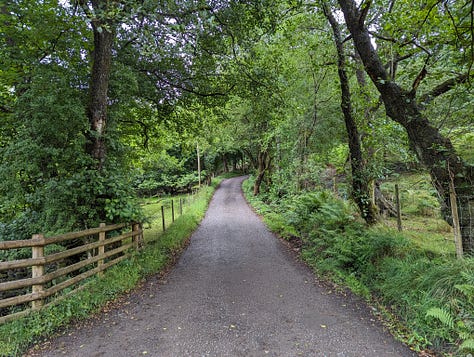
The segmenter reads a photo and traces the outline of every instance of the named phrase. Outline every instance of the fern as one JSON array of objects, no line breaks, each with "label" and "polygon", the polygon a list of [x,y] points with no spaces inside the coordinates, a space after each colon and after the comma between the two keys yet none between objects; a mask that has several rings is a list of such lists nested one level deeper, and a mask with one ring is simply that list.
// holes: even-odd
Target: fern
[{"label": "fern", "polygon": [[465,341],[460,345],[459,350],[464,351],[474,351],[474,339],[469,339]]},{"label": "fern", "polygon": [[463,271],[462,270],[461,275],[466,281],[466,283],[472,286],[474,286],[474,273],[473,275],[472,269],[470,269],[471,271]]},{"label": "fern", "polygon": [[459,291],[464,294],[467,299],[467,301],[469,301],[471,305],[474,305],[474,285],[466,284],[462,284],[458,285],[453,286]]},{"label": "fern", "polygon": [[441,308],[433,307],[434,308],[430,308],[427,312],[426,314],[427,318],[428,316],[436,318],[447,327],[452,328],[454,327],[454,320],[450,312],[445,309]]}]

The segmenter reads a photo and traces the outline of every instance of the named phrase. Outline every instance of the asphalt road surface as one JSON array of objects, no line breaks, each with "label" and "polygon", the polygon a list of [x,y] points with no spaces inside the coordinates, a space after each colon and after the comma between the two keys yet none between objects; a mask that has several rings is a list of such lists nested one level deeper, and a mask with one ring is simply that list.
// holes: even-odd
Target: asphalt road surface
[{"label": "asphalt road surface", "polygon": [[122,305],[90,323],[75,328],[51,342],[47,350],[33,355],[57,356],[293,356],[415,356],[408,348],[397,342],[386,332],[371,314],[370,308],[356,298],[334,294],[330,288],[319,283],[308,268],[298,261],[285,245],[272,235],[247,205],[241,193],[242,177],[224,181],[216,192],[205,218],[191,239],[191,243],[171,272],[163,279],[151,278],[139,292],[132,293]]}]

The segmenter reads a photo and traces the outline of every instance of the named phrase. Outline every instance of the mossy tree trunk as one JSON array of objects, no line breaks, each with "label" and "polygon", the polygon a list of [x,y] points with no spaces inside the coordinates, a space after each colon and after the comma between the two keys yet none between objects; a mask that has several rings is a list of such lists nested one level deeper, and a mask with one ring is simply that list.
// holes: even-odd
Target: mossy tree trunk
[{"label": "mossy tree trunk", "polygon": [[370,181],[367,173],[367,169],[362,150],[362,145],[352,106],[350,86],[346,69],[346,58],[343,46],[343,41],[338,23],[328,6],[324,5],[324,13],[331,27],[337,52],[338,74],[340,82],[341,94],[341,108],[343,113],[348,139],[352,177],[352,196],[358,207],[364,220],[369,224],[373,224],[377,222],[377,211],[372,202],[371,196]]}]

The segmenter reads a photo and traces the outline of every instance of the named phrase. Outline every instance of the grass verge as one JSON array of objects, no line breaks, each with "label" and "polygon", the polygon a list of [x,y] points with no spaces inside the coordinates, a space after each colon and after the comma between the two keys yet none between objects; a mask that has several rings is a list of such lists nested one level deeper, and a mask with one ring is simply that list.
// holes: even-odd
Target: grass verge
[{"label": "grass verge", "polygon": [[[143,250],[134,254],[132,258],[106,271],[102,278],[92,278],[88,283],[88,287],[69,298],[18,320],[7,323],[0,326],[0,356],[4,357],[19,356],[31,346],[54,334],[60,328],[72,322],[86,319],[99,312],[108,303],[134,288],[146,277],[159,272],[166,268],[186,245],[189,238],[202,219],[215,189],[221,180],[216,178],[210,186],[202,188],[199,193],[195,195],[194,200],[166,231],[161,233],[159,240],[152,244],[145,245]],[[152,230],[145,230],[145,241],[150,240],[150,236],[157,233]],[[150,221],[152,226],[161,225],[161,219],[157,222]]]},{"label": "grass verge", "polygon": [[394,334],[417,351],[435,350],[439,354],[450,356],[471,356],[474,351],[474,258],[455,260],[451,254],[442,254],[418,244],[413,239],[390,228],[380,226],[369,228],[358,218],[350,204],[339,199],[328,191],[306,192],[278,199],[254,197],[251,192],[252,183],[249,179],[243,186],[247,198],[271,229],[284,238],[293,240],[298,239],[302,244],[301,255],[307,264],[322,278],[349,288],[375,305],[385,318],[390,317],[388,326]]}]

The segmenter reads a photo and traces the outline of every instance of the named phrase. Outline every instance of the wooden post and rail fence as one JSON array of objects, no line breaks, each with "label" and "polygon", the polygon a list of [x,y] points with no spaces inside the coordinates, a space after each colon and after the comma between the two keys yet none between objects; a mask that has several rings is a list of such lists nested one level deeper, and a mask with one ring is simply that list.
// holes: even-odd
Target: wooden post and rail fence
[{"label": "wooden post and rail fence", "polygon": [[[94,275],[100,277],[106,269],[129,257],[131,252],[141,247],[144,243],[142,226],[138,223],[130,224],[118,224],[108,225],[101,223],[99,227],[86,230],[47,237],[39,234],[33,235],[31,239],[26,240],[0,241],[0,251],[11,250],[30,250],[27,254],[29,258],[0,262],[0,324],[17,319],[43,307],[57,302],[85,288],[88,284],[80,284]],[[176,214],[183,215],[183,207],[187,204],[194,202],[194,188],[192,194],[185,198],[180,197],[177,208],[173,199],[165,206],[161,204],[161,220],[163,233],[176,218]],[[70,247],[58,252],[47,254],[51,247],[58,244],[62,247]],[[20,272],[20,276],[6,277],[12,272]],[[148,243],[158,240],[160,237],[149,239]],[[169,208],[171,217],[166,218]]]},{"label": "wooden post and rail fence", "polygon": [[[103,223],[98,227],[86,230],[48,237],[38,234],[28,240],[0,241],[0,250],[23,249],[31,249],[31,258],[0,262],[0,273],[22,269],[32,277],[23,277],[18,280],[0,282],[0,294],[6,295],[6,292],[20,291],[22,295],[16,295],[0,299],[0,324],[22,317],[31,312],[58,301],[84,288],[87,285],[79,283],[95,275],[101,276],[103,271],[127,258],[133,250],[137,250],[143,242],[143,232],[140,223],[107,225]],[[51,254],[45,254],[47,246],[68,242],[71,248]],[[57,295],[62,291],[68,288],[72,289],[65,294]]]}]

